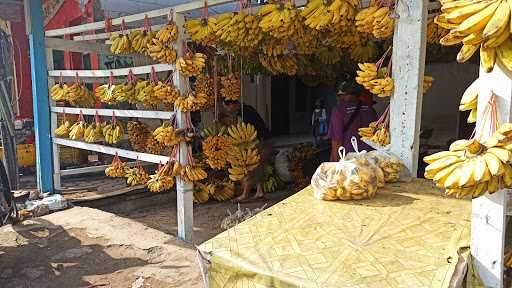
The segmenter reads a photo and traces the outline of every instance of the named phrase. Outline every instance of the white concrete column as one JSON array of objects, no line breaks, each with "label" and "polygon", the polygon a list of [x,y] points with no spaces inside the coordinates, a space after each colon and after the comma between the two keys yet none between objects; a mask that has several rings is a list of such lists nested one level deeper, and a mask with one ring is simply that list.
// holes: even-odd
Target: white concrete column
[{"label": "white concrete column", "polygon": [[422,87],[425,62],[426,40],[427,8],[428,2],[424,0],[400,0],[395,11],[400,16],[396,20],[393,45],[392,62],[392,74],[395,85],[394,95],[391,96],[390,119],[391,149],[403,162],[413,175],[416,175],[419,152],[419,137],[423,96]]}]

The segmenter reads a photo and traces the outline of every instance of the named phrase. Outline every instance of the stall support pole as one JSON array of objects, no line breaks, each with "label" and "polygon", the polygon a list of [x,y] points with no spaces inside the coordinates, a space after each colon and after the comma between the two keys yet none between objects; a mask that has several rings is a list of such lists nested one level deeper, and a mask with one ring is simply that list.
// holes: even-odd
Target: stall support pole
[{"label": "stall support pole", "polygon": [[[478,198],[472,200],[471,245],[471,252],[479,275],[485,287],[499,288],[503,288],[503,274],[505,239],[507,199],[507,193],[511,190],[501,190],[491,195],[487,194]],[[492,73],[485,73],[481,68],[480,72],[478,106],[478,112],[477,125],[485,124],[484,115],[484,110],[493,92],[496,94],[498,122],[502,124],[512,120],[512,74],[501,68],[500,65],[496,64]],[[483,132],[484,137],[490,133],[488,125],[484,125],[485,128]]]},{"label": "stall support pole", "polygon": [[46,58],[44,23],[42,4],[41,0],[24,1],[25,6],[28,11],[27,16],[27,22],[30,23],[29,39],[31,68],[34,120],[36,151],[37,183],[39,192],[54,192],[53,187],[53,172],[52,149],[50,126],[50,115]]},{"label": "stall support pole", "polygon": [[[178,235],[178,239],[191,243],[193,240],[193,183],[183,181],[179,176],[177,179],[177,213]],[[174,20],[179,28],[179,36],[177,40],[177,53],[178,57],[184,54],[182,42],[185,38],[184,32],[182,28],[184,23],[184,15],[180,13],[174,13]],[[188,79],[182,75],[177,71],[174,72],[174,82],[181,94],[188,92]],[[182,165],[188,165],[187,155],[189,147],[184,141],[179,144],[179,160]],[[176,113],[177,127],[182,129],[186,126],[185,120],[189,113],[182,112],[175,109]]]},{"label": "stall support pole", "polygon": [[414,176],[416,176],[419,156],[419,138],[423,95],[422,88],[425,61],[427,12],[428,2],[424,0],[420,1],[412,0],[397,1],[396,11],[400,17],[396,21],[393,45],[392,62],[392,73],[395,85],[394,94],[391,98],[390,109],[391,150],[399,157]]}]

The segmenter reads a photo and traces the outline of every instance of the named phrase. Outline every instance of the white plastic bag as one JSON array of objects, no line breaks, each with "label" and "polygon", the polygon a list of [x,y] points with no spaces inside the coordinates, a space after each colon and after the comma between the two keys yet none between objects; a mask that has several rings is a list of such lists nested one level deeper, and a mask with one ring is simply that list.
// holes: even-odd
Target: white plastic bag
[{"label": "white plastic bag", "polygon": [[400,181],[403,182],[408,182],[412,180],[412,177],[410,172],[400,160],[397,156],[390,152],[385,150],[379,149],[367,153],[367,157],[373,160],[376,165],[381,168],[384,173],[385,183],[392,183]]}]

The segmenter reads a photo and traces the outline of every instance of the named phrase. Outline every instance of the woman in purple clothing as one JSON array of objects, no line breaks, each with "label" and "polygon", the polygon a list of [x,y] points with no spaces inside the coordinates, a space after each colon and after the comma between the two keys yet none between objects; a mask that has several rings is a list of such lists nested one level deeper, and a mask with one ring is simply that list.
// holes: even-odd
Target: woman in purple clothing
[{"label": "woman in purple clothing", "polygon": [[339,157],[338,150],[340,146],[344,146],[347,152],[353,152],[353,148],[351,142],[351,137],[356,137],[359,150],[374,150],[361,140],[357,130],[362,127],[368,127],[370,123],[377,120],[377,116],[376,111],[372,108],[373,102],[370,95],[364,94],[364,89],[353,81],[348,80],[340,84],[337,92],[338,104],[332,109],[328,134],[328,138],[331,139],[331,161],[339,161]]}]

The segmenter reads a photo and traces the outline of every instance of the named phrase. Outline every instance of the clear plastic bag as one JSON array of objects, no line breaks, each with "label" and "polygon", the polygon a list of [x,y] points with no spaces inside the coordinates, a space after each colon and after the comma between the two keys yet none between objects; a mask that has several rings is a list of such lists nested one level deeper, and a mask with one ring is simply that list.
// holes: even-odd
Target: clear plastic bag
[{"label": "clear plastic bag", "polygon": [[367,153],[367,157],[373,160],[374,163],[379,167],[380,167],[384,174],[384,179],[386,183],[392,183],[400,181],[404,182],[408,182],[412,180],[411,174],[407,168],[403,164],[398,157],[390,152],[383,150],[375,150]]},{"label": "clear plastic bag", "polygon": [[359,167],[366,167],[371,169],[375,175],[377,179],[377,188],[381,188],[385,186],[385,176],[383,171],[377,164],[373,158],[368,156],[368,152],[364,150],[360,152],[358,149],[356,137],[352,137],[351,141],[353,148],[355,152],[350,153],[346,155],[345,160],[354,160],[354,163]]}]

